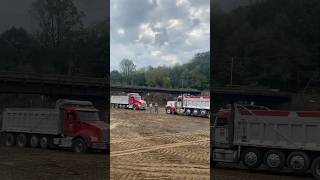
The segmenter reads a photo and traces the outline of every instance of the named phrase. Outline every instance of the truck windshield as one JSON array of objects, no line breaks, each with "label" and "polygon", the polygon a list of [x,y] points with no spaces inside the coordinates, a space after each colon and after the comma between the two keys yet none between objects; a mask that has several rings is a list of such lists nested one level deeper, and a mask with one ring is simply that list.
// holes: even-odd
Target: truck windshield
[{"label": "truck windshield", "polygon": [[79,119],[81,121],[96,121],[100,120],[98,113],[95,111],[78,111]]},{"label": "truck windshield", "polygon": [[141,96],[135,96],[136,101],[137,100],[140,100],[141,98]]}]

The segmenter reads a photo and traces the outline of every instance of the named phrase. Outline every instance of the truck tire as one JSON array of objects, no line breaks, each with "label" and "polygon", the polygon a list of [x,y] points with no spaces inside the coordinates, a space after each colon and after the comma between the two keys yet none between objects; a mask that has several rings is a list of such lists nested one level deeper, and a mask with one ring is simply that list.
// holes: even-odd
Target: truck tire
[{"label": "truck tire", "polygon": [[9,147],[16,145],[15,144],[15,138],[14,134],[10,133],[8,133],[7,135],[6,133],[5,140],[5,145]]},{"label": "truck tire", "polygon": [[168,114],[172,114],[172,111],[170,107],[167,107],[166,110],[167,115]]},{"label": "truck tire", "polygon": [[201,110],[200,112],[201,116],[205,117],[205,116],[209,115],[208,114],[206,110]]},{"label": "truck tire", "polygon": [[261,165],[262,161],[261,154],[259,150],[255,148],[247,148],[249,149],[245,149],[242,154],[241,159],[244,165],[249,169],[255,169],[259,167]]},{"label": "truck tire", "polygon": [[39,145],[39,137],[35,135],[32,135],[30,138],[30,146],[34,148],[37,148]]},{"label": "truck tire", "polygon": [[314,160],[313,161],[313,162],[311,166],[311,168],[312,174],[315,179],[320,180],[320,157],[318,157]]},{"label": "truck tire", "polygon": [[135,105],[133,105],[133,110],[137,111],[135,110],[137,110],[137,106]]},{"label": "truck tire", "polygon": [[309,168],[310,164],[310,159],[306,153],[299,151],[295,151],[289,154],[287,161],[287,165],[292,172],[297,173],[303,173]]},{"label": "truck tire", "polygon": [[49,145],[49,138],[45,136],[44,136],[40,138],[40,147],[44,149],[47,149]]},{"label": "truck tire", "polygon": [[187,116],[191,115],[191,109],[186,109],[186,114]]},{"label": "truck tire", "polygon": [[74,140],[72,144],[73,151],[77,153],[83,153],[87,152],[87,146],[84,140],[80,138],[78,138]]},{"label": "truck tire", "polygon": [[27,143],[27,136],[24,134],[19,134],[16,139],[16,145],[19,147],[26,147]]},{"label": "truck tire", "polygon": [[284,167],[285,163],[285,155],[282,151],[278,150],[270,150],[266,152],[263,159],[263,163],[265,164],[268,169],[273,171],[280,170]]}]

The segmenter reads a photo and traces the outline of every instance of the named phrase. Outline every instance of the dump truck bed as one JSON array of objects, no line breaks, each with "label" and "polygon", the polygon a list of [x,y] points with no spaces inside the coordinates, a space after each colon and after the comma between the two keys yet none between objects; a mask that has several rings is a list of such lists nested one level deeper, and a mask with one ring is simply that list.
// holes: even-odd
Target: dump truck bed
[{"label": "dump truck bed", "polygon": [[188,108],[203,109],[210,110],[210,98],[188,98],[186,96],[183,100],[183,106],[184,108]]},{"label": "dump truck bed", "polygon": [[46,134],[57,135],[62,132],[62,121],[60,117],[59,110],[57,109],[48,109],[40,108],[42,109],[26,108],[9,108],[4,110],[2,120],[2,130],[8,132],[18,132]]},{"label": "dump truck bed", "polygon": [[235,112],[234,140],[234,144],[244,146],[270,147],[275,148],[309,150],[320,151],[320,112],[302,111],[265,111],[261,110],[245,111],[240,111]]},{"label": "dump truck bed", "polygon": [[111,103],[114,104],[129,104],[129,97],[127,96],[111,96]]}]

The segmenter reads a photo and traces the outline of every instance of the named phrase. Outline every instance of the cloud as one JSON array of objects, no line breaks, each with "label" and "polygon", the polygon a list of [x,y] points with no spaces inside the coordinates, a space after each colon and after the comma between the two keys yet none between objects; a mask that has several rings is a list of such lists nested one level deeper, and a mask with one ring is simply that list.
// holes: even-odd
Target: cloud
[{"label": "cloud", "polygon": [[146,66],[171,65],[178,63],[185,63],[191,59],[196,53],[210,50],[210,29],[209,25],[210,19],[210,13],[209,0],[137,0],[133,1],[129,0],[111,0],[111,50],[110,54],[111,62],[111,70],[118,69],[120,61],[124,58],[132,59],[139,69]]}]

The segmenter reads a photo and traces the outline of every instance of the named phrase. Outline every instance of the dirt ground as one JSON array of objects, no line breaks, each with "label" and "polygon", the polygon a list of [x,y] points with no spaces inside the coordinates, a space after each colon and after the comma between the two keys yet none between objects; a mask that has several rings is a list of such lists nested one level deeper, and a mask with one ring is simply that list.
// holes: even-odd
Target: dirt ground
[{"label": "dirt ground", "polygon": [[209,150],[209,118],[204,118],[190,117],[165,114],[163,110],[157,114],[151,114],[147,111],[135,111],[123,109],[111,109],[111,146],[110,163],[111,169],[110,173],[111,179],[202,179],[210,179]]},{"label": "dirt ground", "polygon": [[29,148],[7,147],[2,146],[0,149],[0,179],[3,180],[64,180],[105,180],[108,176],[108,155],[103,153],[76,154],[68,150],[53,150]]},{"label": "dirt ground", "polygon": [[[136,111],[120,109],[111,109],[111,146],[110,163],[111,169],[110,173],[111,179],[180,179],[210,179],[209,154],[209,119],[205,118],[190,117],[165,114],[163,111],[158,114],[151,114],[147,111]],[[211,169],[211,179],[218,180],[267,180],[271,179],[278,180],[293,180],[312,179],[311,174],[297,175],[290,173],[273,173],[265,171],[254,172],[243,169],[237,165],[232,165],[220,164],[215,168]]]},{"label": "dirt ground", "polygon": [[284,172],[278,173],[274,173],[267,171],[259,170],[261,171],[250,171],[242,168],[236,165],[232,166],[233,165],[218,165],[217,167],[212,169],[211,171],[212,177],[213,180],[271,180],[269,179],[276,180],[311,180],[313,179],[311,174],[293,175],[292,173]]}]

